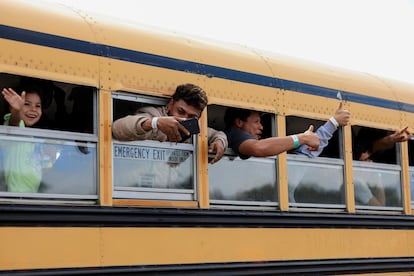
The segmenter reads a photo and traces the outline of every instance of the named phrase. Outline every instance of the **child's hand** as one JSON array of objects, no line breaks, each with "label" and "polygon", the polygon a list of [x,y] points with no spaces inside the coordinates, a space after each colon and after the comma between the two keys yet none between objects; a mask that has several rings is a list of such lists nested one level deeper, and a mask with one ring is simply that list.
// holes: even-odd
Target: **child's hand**
[{"label": "child's hand", "polygon": [[2,93],[6,101],[9,103],[11,111],[15,110],[16,111],[20,111],[23,105],[24,105],[25,99],[26,94],[24,90],[21,95],[21,96],[14,91],[13,89],[9,88],[8,89],[4,88],[2,91]]}]

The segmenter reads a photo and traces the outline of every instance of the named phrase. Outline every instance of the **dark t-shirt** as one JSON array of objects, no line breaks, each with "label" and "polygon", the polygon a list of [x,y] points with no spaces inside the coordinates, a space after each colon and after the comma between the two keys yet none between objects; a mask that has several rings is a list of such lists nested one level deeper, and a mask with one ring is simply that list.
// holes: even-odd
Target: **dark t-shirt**
[{"label": "dark t-shirt", "polygon": [[225,131],[228,141],[228,146],[242,159],[247,159],[251,156],[244,155],[239,152],[239,148],[241,144],[245,141],[249,139],[254,139],[255,141],[255,137],[249,133],[245,131],[235,127],[231,127]]}]

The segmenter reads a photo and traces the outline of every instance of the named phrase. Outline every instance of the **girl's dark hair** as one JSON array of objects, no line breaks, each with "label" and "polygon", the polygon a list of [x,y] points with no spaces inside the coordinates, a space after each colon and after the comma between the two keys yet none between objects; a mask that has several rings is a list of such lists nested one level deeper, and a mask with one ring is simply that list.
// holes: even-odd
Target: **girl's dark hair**
[{"label": "girl's dark hair", "polygon": [[200,112],[203,111],[206,106],[207,106],[208,100],[206,93],[203,89],[196,85],[192,84],[184,84],[178,86],[172,98],[174,101],[183,100],[189,105],[190,105],[200,110]]},{"label": "girl's dark hair", "polygon": [[47,100],[44,91],[43,87],[40,82],[42,80],[39,80],[31,78],[23,78],[20,83],[20,84],[15,90],[20,96],[23,91],[27,92],[26,93],[26,94],[33,93],[38,94],[41,100],[42,108],[43,109],[47,103]]}]

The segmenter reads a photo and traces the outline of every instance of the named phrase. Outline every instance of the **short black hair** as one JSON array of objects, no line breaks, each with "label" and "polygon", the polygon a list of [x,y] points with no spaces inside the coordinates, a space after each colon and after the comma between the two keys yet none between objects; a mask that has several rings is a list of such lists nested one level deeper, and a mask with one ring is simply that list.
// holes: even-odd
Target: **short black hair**
[{"label": "short black hair", "polygon": [[46,108],[50,105],[52,100],[52,96],[46,94],[50,93],[49,94],[53,93],[53,87],[52,82],[45,80],[35,78],[27,77],[22,77],[22,78],[18,87],[16,87],[16,94],[17,92],[20,96],[23,91],[25,91],[27,95],[28,94],[33,93],[38,94],[41,100],[42,109]]},{"label": "short black hair", "polygon": [[227,129],[231,127],[236,119],[239,119],[243,121],[246,121],[249,116],[253,113],[257,113],[256,112],[260,114],[260,112],[252,110],[246,109],[236,108],[232,107],[228,107],[226,111],[224,116],[225,128]]},{"label": "short black hair", "polygon": [[183,100],[189,105],[190,105],[200,110],[200,112],[203,111],[206,106],[207,106],[208,100],[206,92],[200,87],[196,85],[188,83],[177,86],[176,90],[172,97],[173,101]]},{"label": "short black hair", "polygon": [[26,93],[27,94],[38,94],[41,100],[42,106],[45,101],[44,99],[44,95],[43,91],[38,85],[34,84],[27,83],[20,86],[16,89],[16,93],[20,95],[21,95],[24,90]]}]

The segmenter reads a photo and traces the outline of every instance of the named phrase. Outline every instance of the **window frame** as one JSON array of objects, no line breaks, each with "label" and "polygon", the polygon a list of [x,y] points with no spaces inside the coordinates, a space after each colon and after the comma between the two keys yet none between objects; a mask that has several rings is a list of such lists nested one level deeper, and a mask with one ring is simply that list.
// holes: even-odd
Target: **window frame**
[{"label": "window frame", "polygon": [[[141,147],[160,148],[170,150],[180,150],[191,151],[192,167],[192,189],[180,189],[158,188],[132,187],[121,186],[117,187],[115,184],[115,165],[112,166],[112,188],[113,198],[123,200],[125,199],[136,200],[185,201],[198,201],[198,183],[199,179],[198,174],[198,139],[193,136],[192,138],[192,143],[175,143],[154,141],[150,140],[134,141],[118,141],[112,138],[111,149],[114,154],[115,145],[126,145],[134,147]],[[112,120],[115,120],[114,116],[115,100],[134,102],[138,104],[144,104],[161,106],[165,106],[170,99],[157,96],[152,96],[122,91],[113,91],[111,96],[112,102]],[[115,158],[113,153],[112,158],[112,162],[114,162]]]},{"label": "window frame", "polygon": [[[279,208],[279,195],[280,191],[279,184],[278,159],[276,155],[271,157],[265,157],[261,158],[255,157],[251,157],[245,160],[240,160],[243,162],[256,162],[273,163],[275,178],[274,188],[276,192],[275,196],[275,201],[270,202],[266,201],[223,200],[219,199],[213,199],[209,196],[210,208],[227,209],[272,210]],[[223,125],[224,121],[224,115],[227,108],[232,108],[236,106],[217,104],[211,104],[207,106],[207,111],[209,127],[212,127],[217,130],[224,131],[225,125]],[[276,135],[276,126],[277,118],[276,114],[266,111],[254,110],[261,113],[262,117],[265,116],[267,124],[270,126],[270,131],[266,132],[274,138]],[[231,148],[227,148],[223,157],[227,158],[230,160],[240,159]],[[221,160],[213,165],[209,164],[209,168],[211,166],[220,166],[224,160]],[[237,107],[241,109],[252,110],[251,108]],[[209,159],[214,157],[214,154],[209,154]],[[209,116],[210,112],[214,113],[214,116]],[[211,167],[208,171],[210,176],[211,171]],[[211,185],[209,176],[209,188]]]},{"label": "window frame", "polygon": [[[0,136],[6,140],[10,140],[33,143],[52,144],[66,146],[79,146],[79,143],[86,147],[95,149],[94,161],[93,165],[95,169],[93,178],[95,183],[92,184],[95,190],[94,194],[79,194],[51,193],[41,192],[27,193],[0,191],[0,199],[3,201],[8,201],[20,203],[49,204],[65,204],[69,203],[87,205],[97,204],[99,200],[99,147],[98,124],[98,117],[97,112],[99,109],[97,100],[99,91],[96,87],[69,82],[40,78],[36,80],[50,81],[57,85],[66,85],[70,88],[83,87],[91,89],[92,97],[92,133],[85,133],[76,131],[41,128],[36,127],[24,128],[13,126],[0,125]],[[20,78],[25,76],[21,75],[5,73],[3,71],[2,77]],[[65,104],[71,92],[65,91]],[[47,112],[43,112],[45,115]]]}]

